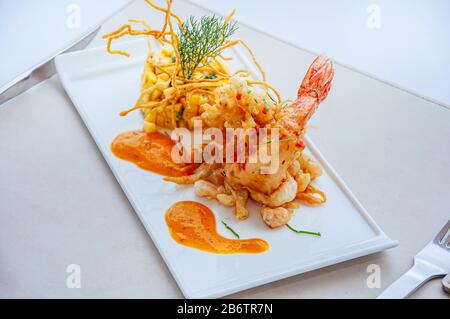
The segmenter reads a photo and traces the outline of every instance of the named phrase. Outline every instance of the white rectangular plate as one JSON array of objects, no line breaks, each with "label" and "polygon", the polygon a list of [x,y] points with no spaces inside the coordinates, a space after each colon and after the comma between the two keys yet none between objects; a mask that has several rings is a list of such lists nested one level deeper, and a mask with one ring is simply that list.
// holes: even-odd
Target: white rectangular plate
[{"label": "white rectangular plate", "polygon": [[[133,112],[124,118],[118,115],[120,111],[133,105],[139,93],[140,78],[148,48],[145,41],[138,40],[114,44],[116,48],[128,51],[133,55],[128,59],[118,55],[109,55],[104,47],[61,55],[56,58],[56,67],[62,83],[110,167],[158,249],[183,293],[187,298],[218,297],[298,274],[397,246],[397,242],[388,238],[373,220],[323,157],[311,141],[307,140],[309,152],[324,166],[324,174],[315,184],[328,195],[328,203],[317,207],[303,206],[295,212],[291,224],[298,228],[321,232],[322,237],[295,234],[286,228],[270,229],[262,222],[257,205],[250,203],[250,218],[244,221],[237,221],[233,216],[232,210],[215,202],[196,197],[192,187],[182,187],[163,181],[161,176],[142,170],[133,164],[117,158],[110,152],[110,143],[120,132],[142,128],[142,118],[140,112]],[[259,237],[269,242],[271,248],[263,254],[244,254],[224,255],[207,253],[177,244],[170,235],[163,216],[170,205],[181,200],[196,200],[209,206],[216,215],[218,232],[227,237],[233,237],[219,221],[224,220],[244,238]],[[240,51],[234,49],[234,67],[253,69]]]}]

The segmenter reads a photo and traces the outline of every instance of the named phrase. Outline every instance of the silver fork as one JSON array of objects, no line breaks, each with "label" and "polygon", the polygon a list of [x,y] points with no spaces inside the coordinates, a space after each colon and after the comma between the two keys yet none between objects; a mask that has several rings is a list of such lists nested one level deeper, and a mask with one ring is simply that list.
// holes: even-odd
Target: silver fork
[{"label": "silver fork", "polygon": [[414,266],[388,287],[382,294],[377,297],[380,299],[391,299],[406,298],[426,282],[435,277],[444,276],[450,272],[450,236],[449,232],[450,226],[450,219],[446,224],[428,245],[414,257]]}]

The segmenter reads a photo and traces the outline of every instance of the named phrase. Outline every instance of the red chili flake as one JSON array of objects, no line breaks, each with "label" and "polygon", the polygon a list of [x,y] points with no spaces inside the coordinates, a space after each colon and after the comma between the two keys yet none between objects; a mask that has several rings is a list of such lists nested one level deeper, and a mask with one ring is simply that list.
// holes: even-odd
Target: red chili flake
[{"label": "red chili flake", "polygon": [[301,141],[297,141],[296,143],[296,147],[300,148],[304,148],[305,146],[304,142],[300,140]]},{"label": "red chili flake", "polygon": [[237,100],[241,100],[242,96],[242,95],[240,92],[236,94],[236,98]]},{"label": "red chili flake", "polygon": [[267,109],[265,108],[263,108],[262,112],[263,114],[267,114]]},{"label": "red chili flake", "polygon": [[285,183],[287,179],[285,178],[284,177],[281,181],[281,183]]}]

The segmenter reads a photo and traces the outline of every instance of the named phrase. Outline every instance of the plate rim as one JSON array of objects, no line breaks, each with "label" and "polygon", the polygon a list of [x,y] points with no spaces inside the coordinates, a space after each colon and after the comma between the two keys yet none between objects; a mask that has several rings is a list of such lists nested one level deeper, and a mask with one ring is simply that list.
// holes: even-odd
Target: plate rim
[{"label": "plate rim", "polygon": [[[228,288],[220,286],[198,290],[192,290],[188,289],[180,276],[169,260],[157,237],[154,233],[151,226],[146,221],[131,193],[127,184],[111,161],[111,157],[107,152],[108,148],[103,144],[93,125],[84,111],[78,98],[71,92],[69,84],[72,80],[69,75],[64,69],[64,63],[69,61],[74,56],[80,56],[101,51],[106,53],[106,44],[90,48],[62,54],[55,58],[55,65],[58,75],[63,87],[76,109],[97,146],[136,214],[146,230],[181,291],[186,298],[218,298],[290,277],[340,263],[360,257],[370,255],[397,246],[399,242],[387,236],[356,197],[309,137],[305,135],[305,141],[309,150],[320,162],[331,178],[343,191],[376,235],[369,240],[360,242],[352,246],[357,248],[339,255],[317,261],[310,261],[301,266],[289,265],[287,270],[273,274],[258,275],[261,278]],[[252,74],[256,74],[255,68],[250,64],[241,49],[233,48],[235,53],[248,68]],[[115,47],[124,48],[133,45],[145,43],[145,39],[135,39],[118,42]]]}]

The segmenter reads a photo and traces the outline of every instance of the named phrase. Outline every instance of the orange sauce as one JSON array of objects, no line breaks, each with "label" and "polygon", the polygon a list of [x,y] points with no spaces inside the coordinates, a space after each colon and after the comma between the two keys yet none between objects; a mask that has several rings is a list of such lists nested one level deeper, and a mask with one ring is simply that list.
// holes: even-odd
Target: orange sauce
[{"label": "orange sauce", "polygon": [[132,162],[141,168],[162,175],[175,177],[189,175],[193,173],[197,165],[193,164],[176,163],[171,160],[171,151],[175,143],[170,137],[158,132],[150,133],[146,133],[140,130],[135,130],[122,133],[115,138],[111,145],[112,152],[119,158]]},{"label": "orange sauce", "polygon": [[243,253],[261,253],[269,249],[269,245],[266,241],[257,238],[253,239],[229,239],[221,236],[216,230],[216,223],[214,215],[209,208],[200,203],[192,201],[182,201],[176,203],[169,208],[166,213],[165,218],[167,224],[171,235],[175,241],[183,245],[212,253],[224,254]]}]

